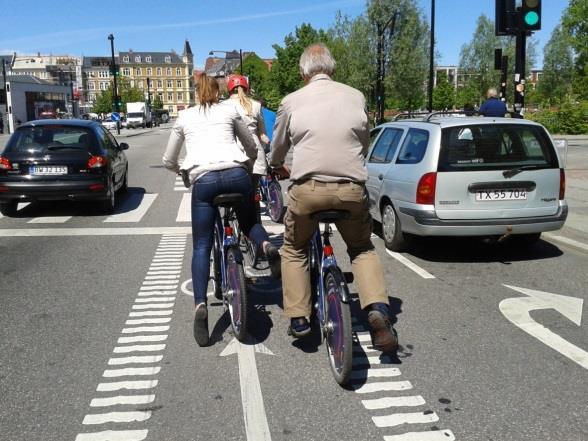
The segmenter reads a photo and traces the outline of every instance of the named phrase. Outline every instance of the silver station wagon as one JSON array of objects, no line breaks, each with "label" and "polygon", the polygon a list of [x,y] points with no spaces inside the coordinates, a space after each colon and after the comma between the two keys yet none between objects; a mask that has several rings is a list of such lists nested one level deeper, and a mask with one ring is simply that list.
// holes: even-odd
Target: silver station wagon
[{"label": "silver station wagon", "polygon": [[381,222],[384,241],[389,249],[399,251],[407,248],[413,235],[422,236],[478,236],[516,240],[524,244],[532,244],[538,240],[542,232],[560,229],[566,220],[568,209],[565,199],[565,174],[562,160],[547,130],[541,125],[527,120],[506,118],[439,116],[433,114],[421,119],[402,120],[382,124],[372,130],[372,142],[366,162],[368,171],[367,189],[369,193],[371,213],[375,220]]}]

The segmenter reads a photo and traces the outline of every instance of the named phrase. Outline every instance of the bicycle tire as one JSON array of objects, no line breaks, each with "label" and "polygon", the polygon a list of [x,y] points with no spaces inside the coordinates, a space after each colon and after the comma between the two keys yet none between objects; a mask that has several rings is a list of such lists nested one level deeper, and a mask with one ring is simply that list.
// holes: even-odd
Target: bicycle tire
[{"label": "bicycle tire", "polygon": [[226,303],[228,306],[233,332],[238,341],[244,341],[246,336],[248,298],[246,288],[245,275],[240,252],[237,246],[229,246],[226,251],[226,270],[227,284],[225,293]]},{"label": "bicycle tire", "polygon": [[340,269],[336,267],[327,270],[323,280],[325,291],[325,326],[325,341],[332,373],[336,381],[340,385],[344,385],[349,381],[352,370],[352,353],[353,349],[351,313],[349,304],[342,301],[342,295],[341,290],[349,291],[344,277]]},{"label": "bicycle tire", "polygon": [[[318,321],[318,306],[319,288],[318,284],[320,279],[320,257],[317,250],[316,243],[313,237],[308,246],[308,254],[311,290],[311,301],[312,309],[310,318],[312,322]],[[322,332],[321,337],[322,339]]]},{"label": "bicycle tire", "polygon": [[211,251],[212,256],[211,261],[212,272],[213,290],[215,298],[222,301],[222,286],[221,263],[221,246],[219,237],[219,233],[215,227],[213,242],[213,247]]},{"label": "bicycle tire", "polygon": [[268,183],[267,194],[268,198],[267,205],[267,211],[269,216],[272,221],[276,223],[280,223],[283,221],[284,211],[284,204],[282,191],[281,186],[277,181],[272,180]]}]

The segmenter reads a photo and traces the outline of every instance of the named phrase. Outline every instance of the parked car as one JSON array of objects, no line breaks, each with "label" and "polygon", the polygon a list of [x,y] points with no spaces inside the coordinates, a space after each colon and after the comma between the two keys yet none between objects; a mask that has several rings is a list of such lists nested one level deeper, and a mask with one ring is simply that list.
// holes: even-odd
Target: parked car
[{"label": "parked car", "polygon": [[431,116],[420,119],[402,120],[383,124],[372,130],[372,143],[367,159],[368,178],[366,185],[369,194],[371,215],[381,223],[383,237],[387,248],[398,251],[407,248],[413,236],[479,236],[495,238],[510,236],[521,243],[530,244],[538,240],[542,232],[560,229],[564,224],[568,211],[565,195],[565,176],[563,162],[547,130],[540,124],[520,119],[472,117],[439,117]]},{"label": "parked car", "polygon": [[101,122],[102,126],[103,126],[109,130],[116,130],[117,128],[117,122],[112,120],[111,118],[107,118],[102,121]]},{"label": "parked car", "polygon": [[116,192],[125,192],[128,186],[128,161],[124,152],[129,146],[125,143],[118,143],[112,134],[97,122],[84,120],[37,120],[23,124],[12,134],[0,156],[0,212],[7,217],[15,215],[18,202],[45,200],[95,200],[105,212],[112,212],[115,207]]}]

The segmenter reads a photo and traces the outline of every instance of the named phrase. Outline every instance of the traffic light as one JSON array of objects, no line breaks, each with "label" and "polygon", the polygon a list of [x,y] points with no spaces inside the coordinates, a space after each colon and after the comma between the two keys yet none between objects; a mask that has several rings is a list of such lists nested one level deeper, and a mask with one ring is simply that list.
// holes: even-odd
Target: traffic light
[{"label": "traffic light", "polygon": [[516,17],[515,0],[495,0],[495,36],[512,35],[515,29],[516,21],[513,19]]},{"label": "traffic light", "polygon": [[120,75],[120,69],[119,65],[111,65],[110,71],[113,77],[119,77]]},{"label": "traffic light", "polygon": [[520,26],[521,30],[528,31],[535,31],[541,29],[541,0],[522,0],[520,11]]},{"label": "traffic light", "polygon": [[115,96],[114,99],[114,105],[115,111],[119,112],[121,110],[122,106],[122,101],[121,96]]}]

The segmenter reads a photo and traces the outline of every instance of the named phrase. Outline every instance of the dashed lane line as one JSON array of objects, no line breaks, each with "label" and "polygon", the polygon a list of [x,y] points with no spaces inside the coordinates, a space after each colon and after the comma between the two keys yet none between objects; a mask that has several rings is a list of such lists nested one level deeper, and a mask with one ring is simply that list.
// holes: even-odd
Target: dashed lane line
[{"label": "dashed lane line", "polygon": [[425,279],[435,279],[435,276],[431,274],[408,259],[401,254],[390,250],[386,249],[386,252],[395,259],[416,273],[420,276]]}]

